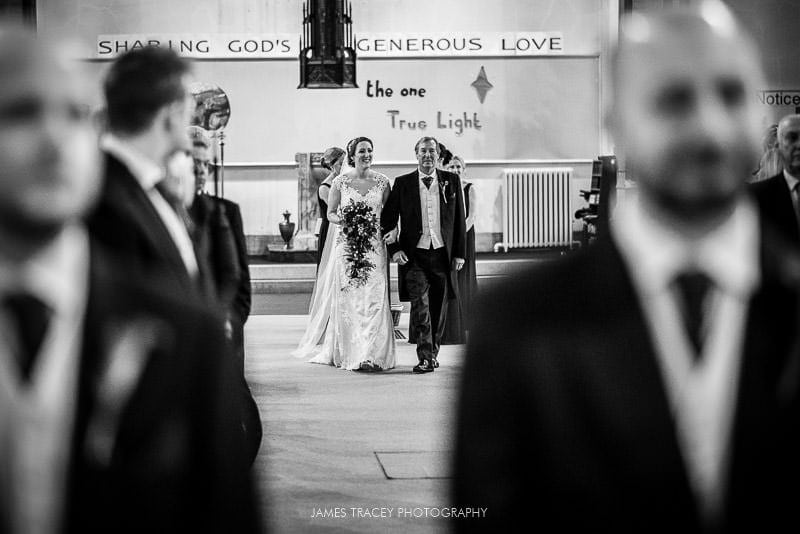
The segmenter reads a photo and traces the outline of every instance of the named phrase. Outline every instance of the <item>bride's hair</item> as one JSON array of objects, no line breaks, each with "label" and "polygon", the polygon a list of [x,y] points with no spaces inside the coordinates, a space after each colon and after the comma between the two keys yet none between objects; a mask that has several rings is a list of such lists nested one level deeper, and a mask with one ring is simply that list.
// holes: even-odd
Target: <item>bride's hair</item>
[{"label": "bride's hair", "polygon": [[370,145],[374,148],[372,140],[366,137],[357,137],[348,142],[347,147],[347,162],[350,167],[355,167],[355,160],[354,158],[357,145],[363,141],[369,142]]}]

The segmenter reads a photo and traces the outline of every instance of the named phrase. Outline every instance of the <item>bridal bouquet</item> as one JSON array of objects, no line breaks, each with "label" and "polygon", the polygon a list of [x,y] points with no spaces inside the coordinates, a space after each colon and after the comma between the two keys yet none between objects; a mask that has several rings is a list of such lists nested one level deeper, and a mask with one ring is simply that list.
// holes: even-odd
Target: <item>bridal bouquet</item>
[{"label": "bridal bouquet", "polygon": [[376,215],[366,202],[350,200],[350,203],[340,208],[341,233],[344,238],[346,247],[345,257],[346,261],[346,273],[351,287],[359,287],[364,285],[375,265],[368,257],[368,253],[374,250],[373,240],[379,233],[380,226]]}]

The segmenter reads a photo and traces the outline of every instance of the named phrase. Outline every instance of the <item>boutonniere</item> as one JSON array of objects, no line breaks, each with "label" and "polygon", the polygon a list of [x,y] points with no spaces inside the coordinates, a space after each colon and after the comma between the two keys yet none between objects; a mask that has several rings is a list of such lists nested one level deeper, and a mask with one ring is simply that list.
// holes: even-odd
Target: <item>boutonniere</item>
[{"label": "boutonniere", "polygon": [[447,204],[448,193],[447,189],[449,184],[449,180],[440,180],[439,183],[440,189],[442,192],[445,204],[446,202]]},{"label": "boutonniere", "polygon": [[88,427],[85,445],[87,454],[92,460],[101,465],[108,465],[113,451],[120,418],[138,384],[150,355],[161,336],[164,327],[160,321],[148,318],[138,318],[109,327],[106,342],[107,352],[101,366],[95,393],[95,405]]}]

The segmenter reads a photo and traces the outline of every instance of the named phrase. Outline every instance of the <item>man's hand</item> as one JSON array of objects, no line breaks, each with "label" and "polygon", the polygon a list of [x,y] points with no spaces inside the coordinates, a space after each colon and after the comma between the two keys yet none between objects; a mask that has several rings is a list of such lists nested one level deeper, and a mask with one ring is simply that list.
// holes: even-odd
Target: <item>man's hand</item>
[{"label": "man's hand", "polygon": [[397,252],[392,256],[392,260],[399,264],[400,265],[404,265],[408,262],[408,258],[402,250]]},{"label": "man's hand", "polygon": [[453,261],[454,267],[456,271],[460,271],[463,267],[465,263],[465,260],[461,258],[454,258]]},{"label": "man's hand", "polygon": [[387,233],[383,236],[383,240],[387,246],[394,243],[397,241],[398,234],[398,230],[399,229],[395,228]]},{"label": "man's hand", "polygon": [[233,335],[233,331],[232,324],[230,320],[231,319],[226,319],[224,323],[224,329],[225,337],[230,340],[232,339]]}]

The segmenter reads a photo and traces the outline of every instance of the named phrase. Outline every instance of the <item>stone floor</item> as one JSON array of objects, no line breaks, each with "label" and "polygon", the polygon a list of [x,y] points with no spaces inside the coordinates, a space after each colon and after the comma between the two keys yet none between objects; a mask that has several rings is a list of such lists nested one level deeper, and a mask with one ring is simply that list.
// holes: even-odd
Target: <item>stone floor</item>
[{"label": "stone floor", "polygon": [[[441,509],[450,505],[448,491],[453,409],[463,350],[462,346],[443,346],[440,356],[441,367],[433,374],[413,375],[410,368],[416,363],[414,347],[399,339],[397,346],[398,366],[392,371],[364,374],[304,362],[288,355],[301,337],[307,318],[302,315],[257,315],[250,318],[246,327],[247,375],[263,416],[264,440],[255,466],[271,533],[320,532],[381,532],[430,533],[447,532],[447,519],[424,517],[424,507]],[[403,313],[400,327],[407,327],[408,315]],[[429,511],[427,515],[438,515],[439,511]]]}]

